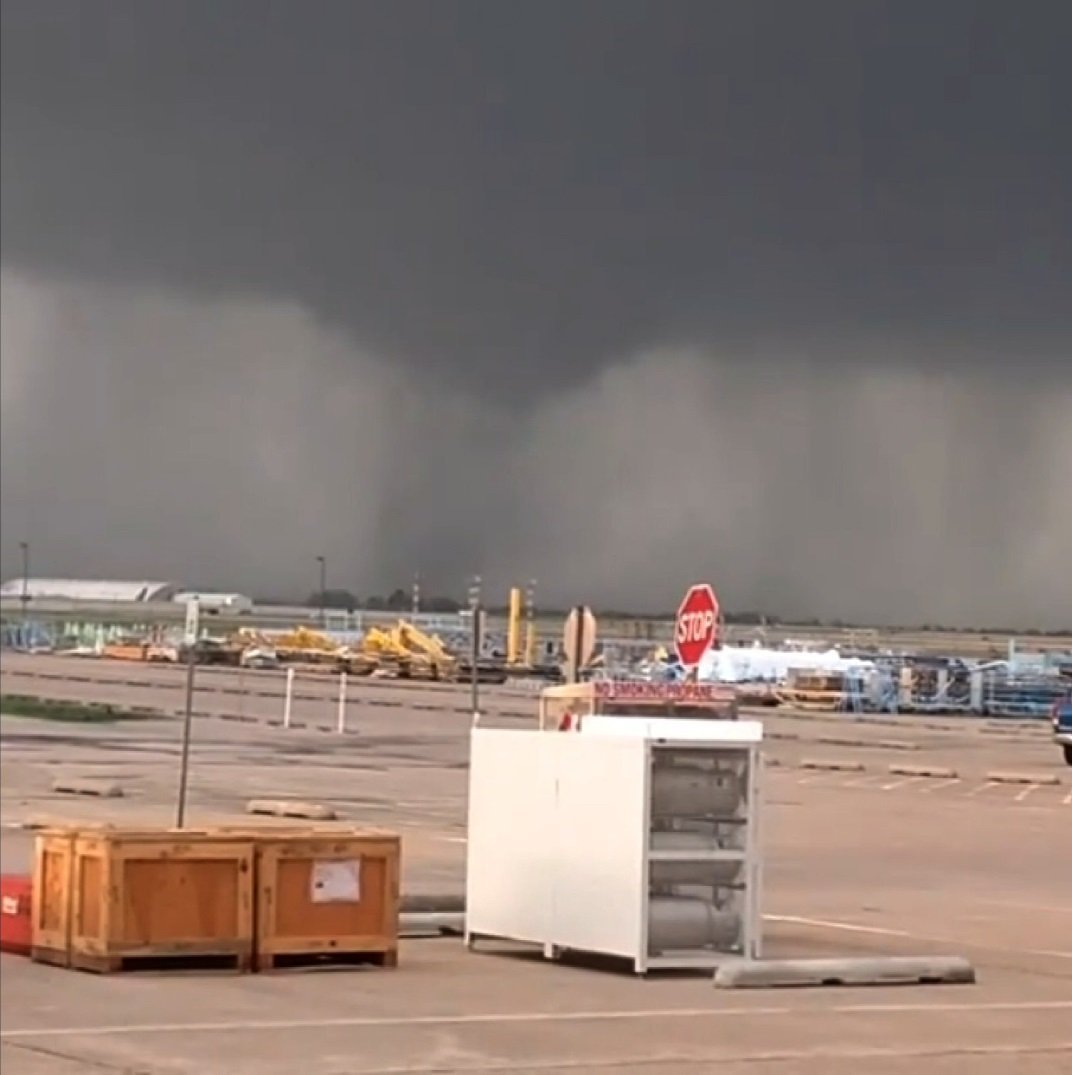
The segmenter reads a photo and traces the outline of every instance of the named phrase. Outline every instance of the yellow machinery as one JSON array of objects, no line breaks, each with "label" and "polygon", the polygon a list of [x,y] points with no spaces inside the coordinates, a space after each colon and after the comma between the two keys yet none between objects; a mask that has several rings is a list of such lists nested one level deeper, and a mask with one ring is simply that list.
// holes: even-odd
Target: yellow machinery
[{"label": "yellow machinery", "polygon": [[846,691],[845,677],[843,673],[835,671],[808,670],[790,670],[787,684],[774,690],[775,696],[780,703],[797,709],[830,712],[840,710]]},{"label": "yellow machinery", "polygon": [[[520,588],[514,586],[509,593],[506,658],[507,667],[530,669],[535,666],[537,641],[535,625],[534,584],[530,583],[524,597]],[[525,637],[523,648],[521,642],[521,624],[523,614],[525,619]]]},{"label": "yellow machinery", "polygon": [[447,649],[438,637],[426,633],[407,621],[400,620],[392,632],[392,636],[407,655],[405,673],[412,678],[448,679],[454,678],[457,666],[457,659]]},{"label": "yellow machinery", "polygon": [[429,679],[453,679],[457,666],[457,659],[436,636],[428,634],[406,620],[400,620],[388,630],[376,627],[370,628],[356,647],[338,651],[335,662],[342,668],[357,675],[370,674],[377,671],[392,673],[400,678]]},{"label": "yellow machinery", "polygon": [[283,633],[266,636],[265,641],[275,652],[281,661],[305,663],[330,663],[335,661],[341,649],[340,645],[326,634],[301,626]]},{"label": "yellow machinery", "polygon": [[509,604],[507,642],[507,665],[515,665],[519,663],[521,655],[520,648],[520,633],[522,602],[521,590],[514,586],[509,593]]}]

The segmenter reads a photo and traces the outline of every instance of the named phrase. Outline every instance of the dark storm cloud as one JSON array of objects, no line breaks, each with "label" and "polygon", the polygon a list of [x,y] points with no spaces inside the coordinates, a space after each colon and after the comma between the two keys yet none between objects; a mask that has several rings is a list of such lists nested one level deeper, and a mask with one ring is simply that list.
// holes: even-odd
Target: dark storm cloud
[{"label": "dark storm cloud", "polygon": [[1067,37],[1070,10],[1062,3],[431,3],[83,3],[6,0],[3,8],[4,554],[30,525],[68,572],[178,573],[265,589],[301,585],[298,562],[323,545],[356,586],[379,585],[419,569],[444,586],[479,568],[501,580],[536,573],[559,595],[668,606],[685,576],[710,574],[734,605],[883,618],[1072,619],[1072,587],[1063,581],[1072,525],[1060,478],[1072,469],[1065,405],[1072,405]]}]

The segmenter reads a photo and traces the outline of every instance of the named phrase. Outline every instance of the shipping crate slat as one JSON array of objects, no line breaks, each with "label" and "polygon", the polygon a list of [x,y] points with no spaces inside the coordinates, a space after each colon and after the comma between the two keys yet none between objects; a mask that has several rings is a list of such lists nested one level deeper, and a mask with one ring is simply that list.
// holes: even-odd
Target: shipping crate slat
[{"label": "shipping crate slat", "polygon": [[[61,965],[67,965],[70,943],[70,904],[74,835],[73,830],[52,829],[40,830],[36,837],[34,863],[34,878],[31,898],[32,914],[31,930],[32,934],[31,959]],[[39,958],[38,951],[50,954]]]}]

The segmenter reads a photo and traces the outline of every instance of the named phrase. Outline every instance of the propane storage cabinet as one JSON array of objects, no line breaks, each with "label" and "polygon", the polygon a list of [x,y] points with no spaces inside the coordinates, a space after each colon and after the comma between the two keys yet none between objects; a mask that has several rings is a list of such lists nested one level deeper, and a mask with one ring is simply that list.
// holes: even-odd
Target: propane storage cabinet
[{"label": "propane storage cabinet", "polygon": [[622,716],[587,716],[577,730],[560,732],[474,727],[471,742],[466,913],[466,942],[471,948],[481,937],[538,943],[550,959],[567,950],[616,956],[629,961],[637,973],[660,969],[710,969],[729,958],[759,958],[761,944],[759,822],[762,726],[757,722],[656,719]]}]

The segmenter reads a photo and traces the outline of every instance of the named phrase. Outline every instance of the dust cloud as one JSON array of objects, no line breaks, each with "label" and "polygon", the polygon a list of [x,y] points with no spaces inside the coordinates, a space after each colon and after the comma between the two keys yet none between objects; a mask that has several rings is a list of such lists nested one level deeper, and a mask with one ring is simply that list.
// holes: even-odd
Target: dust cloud
[{"label": "dust cloud", "polygon": [[328,557],[331,584],[365,594],[406,585],[418,570],[426,590],[462,595],[469,575],[480,572],[497,591],[535,576],[546,605],[585,599],[601,607],[666,610],[689,580],[710,578],[730,609],[856,621],[1060,627],[1072,622],[1072,496],[1072,393],[1059,355],[1034,356],[1051,375],[1023,377],[992,355],[931,364],[924,344],[837,339],[817,351],[755,341],[748,352],[679,344],[626,353],[575,387],[526,399],[488,399],[356,346],[351,337],[295,303],[246,298],[211,300],[149,286],[62,282],[5,269],[2,275],[2,539],[5,576],[17,571],[19,540],[31,541],[36,574],[168,578],[185,583],[301,598],[316,586],[316,555]]}]

